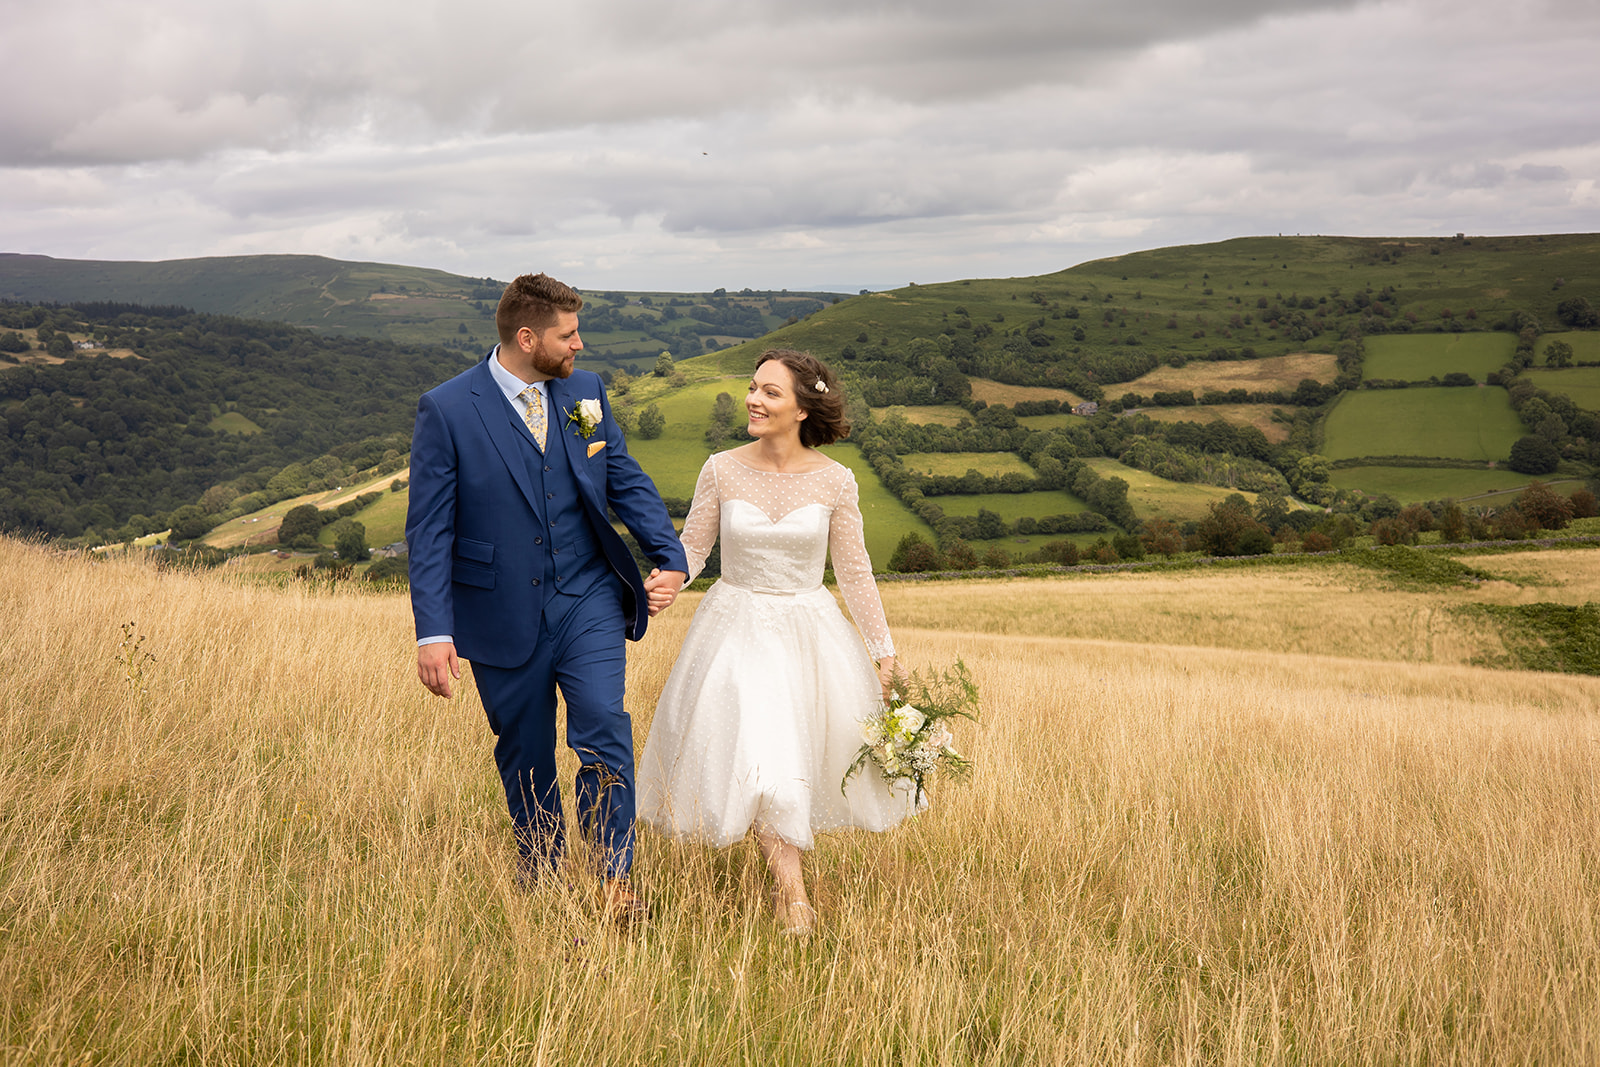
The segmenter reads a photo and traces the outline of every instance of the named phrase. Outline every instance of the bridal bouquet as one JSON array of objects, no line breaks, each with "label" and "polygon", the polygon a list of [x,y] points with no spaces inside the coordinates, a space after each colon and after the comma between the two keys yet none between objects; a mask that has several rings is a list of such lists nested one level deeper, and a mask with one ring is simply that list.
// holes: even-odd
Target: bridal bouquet
[{"label": "bridal bouquet", "polygon": [[915,803],[920,806],[927,783],[936,773],[958,779],[970,773],[971,763],[955,750],[948,720],[958,717],[976,720],[979,704],[977,690],[964,663],[958,659],[952,669],[925,677],[918,671],[907,677],[896,673],[890,701],[862,723],[864,742],[841,783],[841,789],[869,761],[877,766],[887,782],[910,781],[916,788]]}]

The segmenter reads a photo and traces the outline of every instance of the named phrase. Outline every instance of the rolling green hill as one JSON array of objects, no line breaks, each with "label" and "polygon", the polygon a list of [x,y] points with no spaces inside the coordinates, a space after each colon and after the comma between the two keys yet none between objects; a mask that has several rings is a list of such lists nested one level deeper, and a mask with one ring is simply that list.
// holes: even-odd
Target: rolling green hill
[{"label": "rolling green hill", "polygon": [[[326,334],[382,338],[410,344],[438,344],[480,355],[496,342],[493,311],[506,282],[488,278],[469,278],[427,268],[343,261],[308,255],[251,255],[144,262],[87,261],[5,253],[0,254],[0,300],[39,303],[110,302],[183,307],[210,313],[283,322]],[[759,336],[840,297],[825,293],[758,292],[748,290],[700,294],[584,291],[585,363],[638,369],[666,350],[681,360]]]},{"label": "rolling green hill", "polygon": [[[759,350],[777,344],[809,349],[834,364],[848,383],[856,432],[837,452],[861,480],[873,556],[880,561],[907,532],[1027,553],[1052,536],[1085,542],[1131,529],[1143,518],[1197,519],[1228,494],[1294,495],[1319,506],[1364,513],[1380,494],[1410,500],[1470,497],[1521,483],[1530,471],[1504,473],[1512,448],[1538,436],[1542,471],[1582,479],[1600,462],[1600,332],[1587,328],[1600,301],[1600,235],[1480,238],[1254,238],[1132,253],[1033,278],[962,280],[852,297],[780,293],[586,293],[584,362],[614,378],[613,401],[628,418],[653,405],[667,420],[660,437],[630,436],[631,447],[667,497],[686,499],[711,445],[705,434],[718,393],[738,399]],[[0,255],[0,295],[191,304],[304,323],[326,333],[432,341],[438,381],[489,345],[498,282],[417,269],[288,255],[119,265]],[[108,513],[93,508],[103,483],[73,473],[113,465],[95,424],[47,433],[42,411],[64,428],[87,395],[98,411],[117,403],[102,381],[136,383],[151,361],[133,348],[85,358],[60,346],[93,336],[114,343],[116,307],[17,316],[19,355],[0,351],[0,383],[16,372],[34,375],[4,412],[13,449],[4,487],[27,495],[28,512],[107,532],[131,510],[126,488]],[[245,344],[206,336],[203,381],[164,371],[161,387],[179,400],[184,428],[172,448],[227,450],[226,463],[169,460],[218,515],[216,502],[257,492],[266,463],[244,479],[250,454],[325,466],[329,486],[365,451],[297,455],[313,438],[291,439],[292,411],[229,391],[228,350]],[[69,393],[44,411],[27,393],[59,379]],[[273,334],[267,347],[302,354],[306,344]],[[1574,366],[1544,369],[1560,341]],[[650,373],[664,348],[676,362],[660,375]],[[315,388],[314,368],[302,360],[295,371]],[[384,429],[404,415],[385,400]],[[1099,402],[1098,414],[1072,413],[1082,400]],[[393,527],[396,498],[380,523]]]}]

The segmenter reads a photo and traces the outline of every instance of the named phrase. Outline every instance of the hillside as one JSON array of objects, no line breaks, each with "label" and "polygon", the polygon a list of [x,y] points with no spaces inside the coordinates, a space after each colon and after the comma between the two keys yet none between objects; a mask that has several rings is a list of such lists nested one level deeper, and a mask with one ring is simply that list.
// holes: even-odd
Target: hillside
[{"label": "hillside", "polygon": [[[180,306],[208,313],[288,323],[332,336],[356,335],[416,344],[436,344],[480,355],[496,342],[493,312],[506,282],[489,278],[469,278],[426,268],[344,261],[309,255],[253,255],[146,262],[85,261],[0,252],[0,299],[29,303],[117,302],[157,306]],[[584,335],[591,363],[637,370],[666,350],[680,360],[756,337],[840,298],[826,293],[744,291],[701,294],[585,291]]]},{"label": "hillside", "polygon": [[[1558,477],[1569,492],[1600,462],[1600,332],[1583,327],[1600,301],[1600,237],[1570,235],[1447,239],[1258,238],[1129,254],[1034,278],[961,280],[827,302],[801,294],[588,294],[583,364],[608,376],[618,413],[633,426],[652,407],[665,423],[658,436],[630,433],[631,447],[668,497],[685,498],[706,455],[740,438],[711,424],[718,393],[737,401],[757,351],[775,343],[808,348],[834,363],[850,384],[856,433],[835,451],[861,481],[873,554],[881,566],[905,536],[966,541],[980,559],[1017,559],[1061,539],[1106,557],[1113,541],[1152,517],[1192,524],[1235,492],[1278,522],[1305,504],[1352,514],[1365,525],[1420,500],[1475,499],[1488,511],[1534,476]],[[285,314],[442,335],[455,355],[436,350],[435,382],[483,350],[495,282],[305,257],[238,257],[211,280],[174,274],[128,294],[203,292]],[[50,375],[49,363],[127,357],[129,348],[75,355],[71,341],[111,340],[101,310],[38,311],[50,321],[16,333],[20,371]],[[61,470],[51,449],[97,443],[24,439],[32,414],[11,425],[12,448],[44,446],[31,466],[6,468],[15,485],[64,489],[72,524],[123,534],[124,505],[103,516],[83,510],[104,486]],[[257,492],[240,459],[231,467],[177,462],[196,493],[215,489],[202,513],[219,521],[245,516],[280,497],[217,508],[217,502]],[[241,403],[222,392],[207,399],[205,427],[232,450],[273,440],[259,432],[283,410]],[[359,476],[331,446],[284,457]],[[680,355],[727,344],[654,373],[658,344]],[[98,265],[100,284],[120,283],[136,265]],[[409,427],[410,398],[396,398],[386,425]],[[52,285],[75,275],[58,261],[44,261]],[[397,501],[388,501],[373,528],[392,529]],[[33,512],[62,510],[33,492]],[[0,266],[20,269],[31,257],[0,257]],[[1083,400],[1101,404],[1093,416],[1074,412]]]}]

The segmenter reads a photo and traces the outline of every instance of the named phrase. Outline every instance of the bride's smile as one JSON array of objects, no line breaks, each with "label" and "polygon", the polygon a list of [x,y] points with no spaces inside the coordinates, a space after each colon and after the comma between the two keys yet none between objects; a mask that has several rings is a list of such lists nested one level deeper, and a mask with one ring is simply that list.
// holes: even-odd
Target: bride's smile
[{"label": "bride's smile", "polygon": [[782,363],[774,360],[761,364],[752,378],[745,400],[749,420],[748,433],[758,438],[773,434],[780,435],[797,431],[798,423],[807,416],[794,395],[793,375]]}]

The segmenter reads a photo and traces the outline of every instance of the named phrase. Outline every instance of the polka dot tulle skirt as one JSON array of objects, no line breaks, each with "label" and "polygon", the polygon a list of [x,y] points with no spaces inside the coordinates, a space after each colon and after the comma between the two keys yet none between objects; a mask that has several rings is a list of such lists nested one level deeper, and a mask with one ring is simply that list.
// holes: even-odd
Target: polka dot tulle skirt
[{"label": "polka dot tulle skirt", "polygon": [[[723,508],[724,575],[702,599],[656,709],[637,775],[639,820],[664,833],[721,847],[741,839],[753,827],[766,826],[796,847],[811,848],[816,833],[853,828],[886,830],[914,812],[913,790],[903,784],[892,788],[870,764],[844,784],[844,777],[862,744],[862,720],[877,709],[879,686],[876,670],[859,635],[821,582],[821,567],[792,567],[792,554],[809,542],[825,553],[829,515],[825,507],[800,508],[775,524],[756,508]],[[747,556],[730,570],[728,557],[759,546],[765,565]],[[779,587],[757,585],[780,575]]]}]

